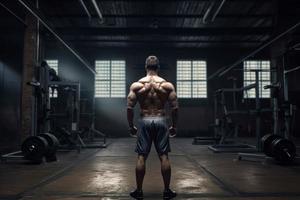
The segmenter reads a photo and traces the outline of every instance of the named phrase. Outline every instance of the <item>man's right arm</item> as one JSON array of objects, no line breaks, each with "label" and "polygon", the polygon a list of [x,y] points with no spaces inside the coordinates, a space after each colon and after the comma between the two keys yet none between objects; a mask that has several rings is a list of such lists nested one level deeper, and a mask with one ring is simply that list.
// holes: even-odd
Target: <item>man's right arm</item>
[{"label": "man's right arm", "polygon": [[178,113],[178,105],[177,94],[176,94],[174,86],[171,83],[170,86],[170,91],[169,95],[168,100],[171,110],[172,123],[172,127],[175,128],[177,127]]},{"label": "man's right arm", "polygon": [[128,123],[130,128],[133,128],[134,126],[133,121],[134,115],[134,111],[133,109],[137,102],[137,97],[135,93],[135,83],[133,83],[130,88],[130,91],[127,97],[127,117]]}]

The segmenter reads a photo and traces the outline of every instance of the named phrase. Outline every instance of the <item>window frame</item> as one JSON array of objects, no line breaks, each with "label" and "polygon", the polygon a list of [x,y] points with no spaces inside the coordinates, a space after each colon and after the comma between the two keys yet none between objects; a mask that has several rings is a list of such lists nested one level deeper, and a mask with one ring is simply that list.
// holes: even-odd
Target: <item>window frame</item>
[{"label": "window frame", "polygon": [[[94,98],[98,98],[105,99],[103,98],[115,99],[119,98],[121,99],[126,98],[126,60],[124,59],[98,59],[94,61],[95,66],[95,70],[98,74],[97,67],[97,62],[107,62],[110,64],[108,65],[109,71],[109,75],[108,79],[97,79],[97,75],[95,75],[94,80],[94,87],[95,91],[94,94]],[[124,79],[114,79],[113,76],[113,62],[124,62],[124,70],[121,72],[124,73]],[[96,84],[98,80],[98,83],[102,81],[107,81],[108,83],[108,88],[109,90],[108,95],[104,96],[97,96],[97,88]],[[115,81],[120,81],[124,82],[123,94],[121,96],[117,94],[112,94],[112,83]],[[101,94],[99,95],[103,95],[105,94]],[[100,87],[99,87],[100,89],[102,88]],[[118,72],[120,72],[119,70]]]},{"label": "window frame", "polygon": [[[50,68],[53,68],[56,72],[58,76],[59,70],[59,60],[57,59],[45,59],[45,60]],[[57,90],[54,90],[53,96],[52,94],[52,90],[53,89],[49,88],[49,98],[56,98],[58,97],[58,93]],[[51,64],[54,60],[57,64],[55,67]]]},{"label": "window frame", "polygon": [[[259,84],[259,98],[262,99],[270,99],[271,97],[271,93],[270,89],[265,89],[269,91],[267,92],[268,96],[264,95],[264,91],[263,87],[266,85],[271,84],[272,80],[271,73],[271,62],[270,60],[262,59],[258,59],[254,60],[245,60],[243,63],[243,85],[244,87],[256,81],[255,76],[253,80],[251,78],[249,79],[245,79],[252,76],[251,74],[249,75],[246,74],[249,73],[254,73],[256,72],[244,71],[247,70],[252,70],[250,69],[245,69],[247,61],[248,62],[256,62],[260,64],[258,65],[257,66],[256,64],[255,69],[264,70],[268,70],[266,71],[260,71],[259,74],[259,79],[260,77]],[[244,99],[254,99],[256,98],[255,91],[254,92],[254,96],[250,96],[253,94],[248,95],[250,94],[248,93],[250,90],[246,91],[244,91],[243,96]],[[268,69],[264,69],[263,66],[263,62],[268,62]],[[269,80],[261,78],[265,76],[265,75],[261,74],[264,73],[268,73]],[[251,90],[255,90],[255,89],[251,89]]]},{"label": "window frame", "polygon": [[[208,99],[208,90],[207,71],[207,60],[203,59],[177,59],[176,62],[176,86],[178,99],[182,101],[187,100],[200,100],[198,99],[204,100]],[[185,61],[190,62],[190,71],[189,69],[190,75],[190,79],[184,80],[179,80],[178,77],[178,62],[183,62]],[[193,75],[194,75],[194,62],[204,62],[205,64],[205,79],[195,79]],[[180,82],[190,82],[190,86],[189,90],[190,94],[189,97],[181,97],[178,88],[178,83]],[[196,82],[204,82],[205,84],[205,97],[199,96],[199,93],[198,96],[194,97],[194,83]],[[203,70],[202,68],[199,70]]]}]

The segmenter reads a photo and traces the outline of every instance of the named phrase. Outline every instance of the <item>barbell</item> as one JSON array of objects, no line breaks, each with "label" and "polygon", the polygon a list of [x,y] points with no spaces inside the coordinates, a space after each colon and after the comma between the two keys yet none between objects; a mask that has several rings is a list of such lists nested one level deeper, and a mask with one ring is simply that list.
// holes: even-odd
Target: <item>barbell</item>
[{"label": "barbell", "polygon": [[282,164],[286,164],[290,163],[295,160],[296,154],[296,147],[294,143],[290,140],[286,139],[281,136],[272,134],[268,134],[261,138],[262,148],[263,152],[268,156],[273,158]]},{"label": "barbell", "polygon": [[36,164],[39,164],[43,162],[43,158],[45,157],[47,163],[48,162],[57,161],[56,154],[56,152],[58,148],[59,144],[59,142],[55,136],[49,133],[43,133],[37,136],[31,136],[25,139],[22,145],[21,149],[25,159],[30,161]]}]

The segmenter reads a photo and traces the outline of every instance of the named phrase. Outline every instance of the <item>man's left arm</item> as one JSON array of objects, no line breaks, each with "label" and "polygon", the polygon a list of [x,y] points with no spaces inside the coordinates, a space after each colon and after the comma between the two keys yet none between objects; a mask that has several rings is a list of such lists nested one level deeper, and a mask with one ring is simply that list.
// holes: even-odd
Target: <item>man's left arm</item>
[{"label": "man's left arm", "polygon": [[169,93],[168,99],[169,105],[171,109],[172,126],[169,129],[170,136],[172,137],[176,136],[177,123],[178,117],[178,101],[174,86],[170,83],[168,83],[168,88],[170,92]]}]

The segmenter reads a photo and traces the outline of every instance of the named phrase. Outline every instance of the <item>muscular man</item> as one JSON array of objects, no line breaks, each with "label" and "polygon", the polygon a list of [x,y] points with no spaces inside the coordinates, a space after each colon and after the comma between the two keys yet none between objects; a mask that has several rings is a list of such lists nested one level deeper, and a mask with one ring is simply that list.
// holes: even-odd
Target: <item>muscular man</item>
[{"label": "muscular man", "polygon": [[[131,85],[129,94],[127,100],[127,116],[131,134],[133,136],[137,136],[137,145],[135,150],[138,154],[136,169],[136,183],[137,189],[129,194],[136,199],[142,199],[143,197],[142,186],[145,173],[145,162],[150,151],[152,143],[153,142],[161,162],[161,171],[164,183],[164,191],[163,193],[164,199],[170,199],[176,196],[176,193],[169,188],[171,175],[171,169],[168,154],[170,151],[169,136],[173,138],[176,134],[177,117],[178,105],[176,93],[173,85],[162,78],[158,76],[159,62],[156,56],[149,56],[146,60],[145,66],[147,74],[146,76]],[[141,116],[139,129],[136,128],[133,123],[134,113],[133,109],[137,102],[140,104]],[[165,104],[168,102],[172,110],[172,125],[168,128],[166,123],[165,112]]]}]

